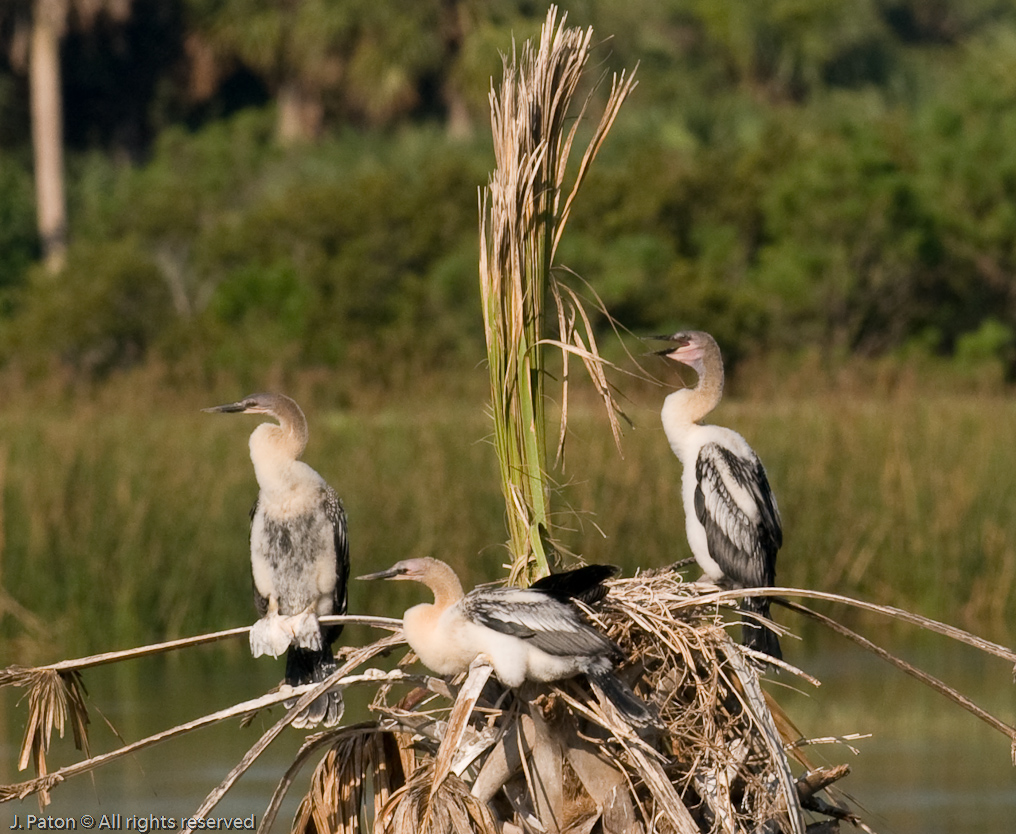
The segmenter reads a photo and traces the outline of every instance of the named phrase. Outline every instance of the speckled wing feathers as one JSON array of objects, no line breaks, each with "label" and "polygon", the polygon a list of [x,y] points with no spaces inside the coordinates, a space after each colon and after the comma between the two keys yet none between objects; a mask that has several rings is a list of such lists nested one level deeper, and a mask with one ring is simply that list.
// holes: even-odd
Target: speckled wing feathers
[{"label": "speckled wing feathers", "polygon": [[[252,590],[255,607],[259,618],[263,618],[268,611],[269,603],[268,598],[259,592],[256,582],[252,575]],[[252,527],[258,510],[258,500],[256,499],[249,513],[250,522]]]},{"label": "speckled wing feathers", "polygon": [[753,587],[770,585],[774,583],[776,554],[782,543],[782,532],[779,513],[762,464],[753,453],[750,458],[739,456],[716,442],[703,445],[696,462],[695,512],[705,529],[710,554],[730,581],[739,586]]},{"label": "speckled wing feathers", "polygon": [[466,616],[493,630],[527,640],[535,647],[553,656],[597,656],[606,654],[616,658],[620,650],[607,638],[586,621],[579,610],[572,605],[536,591],[507,588],[473,591],[463,599],[462,604]]}]

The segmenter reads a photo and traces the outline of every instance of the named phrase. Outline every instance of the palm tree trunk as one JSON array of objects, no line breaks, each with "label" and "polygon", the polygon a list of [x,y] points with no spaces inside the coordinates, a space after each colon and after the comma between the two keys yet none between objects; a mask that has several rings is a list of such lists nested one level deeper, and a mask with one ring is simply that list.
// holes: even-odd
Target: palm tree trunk
[{"label": "palm tree trunk", "polygon": [[34,153],[38,227],[46,266],[54,273],[64,266],[67,244],[67,225],[63,167],[63,141],[62,110],[58,27],[46,12],[45,3],[37,2],[32,27],[30,67],[31,112]]},{"label": "palm tree trunk", "polygon": [[276,138],[280,145],[287,147],[315,142],[320,135],[323,118],[323,108],[319,92],[297,78],[282,82],[277,93],[277,102],[278,112],[276,128]]}]

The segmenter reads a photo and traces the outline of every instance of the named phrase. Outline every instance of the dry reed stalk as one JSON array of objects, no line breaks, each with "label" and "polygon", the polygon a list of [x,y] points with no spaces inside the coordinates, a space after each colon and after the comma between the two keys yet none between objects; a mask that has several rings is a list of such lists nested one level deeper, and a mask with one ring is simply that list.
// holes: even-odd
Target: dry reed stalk
[{"label": "dry reed stalk", "polygon": [[[45,791],[69,778],[98,768],[149,747],[225,720],[251,715],[263,709],[297,698],[296,705],[306,706],[326,689],[333,687],[343,688],[362,684],[377,685],[379,677],[389,681],[424,683],[427,677],[410,675],[398,670],[387,675],[377,672],[360,675],[343,675],[348,664],[324,682],[299,686],[284,692],[273,692],[206,715],[160,732],[112,751],[71,764],[51,773],[42,772],[36,778],[12,785],[0,785],[0,802],[24,798],[34,793]],[[229,786],[246,769],[300,710],[294,706],[260,739],[255,751],[229,779]],[[387,637],[361,650],[351,665],[355,666],[363,662],[363,658],[385,652],[401,643],[400,637]]]},{"label": "dry reed stalk", "polygon": [[[1010,739],[1012,760],[1016,766],[1016,728],[1004,722],[937,678],[918,668],[870,641],[833,619],[798,604],[779,599],[780,604],[788,609],[808,616],[859,645],[944,696]],[[980,644],[989,643],[971,635]]]},{"label": "dry reed stalk", "polygon": [[[106,764],[167,740],[230,718],[242,716],[293,698],[294,692],[269,694],[204,716],[158,733],[112,751],[71,764],[51,773],[41,771],[36,778],[17,784],[0,786],[0,802],[24,798],[34,793],[44,792],[71,777],[94,770]],[[295,688],[296,692],[310,691],[311,685]]]},{"label": "dry reed stalk", "polygon": [[[834,602],[885,616],[914,625],[926,631],[939,634],[1010,662],[1016,664],[1016,651],[953,626],[896,607],[877,604],[832,593],[785,587],[762,588],[710,592],[697,597],[693,605],[727,602],[746,596],[768,596],[780,606],[811,618],[859,645],[942,695],[1009,738],[1014,765],[1016,765],[1016,728],[1004,722],[937,678],[896,656],[831,618],[785,598],[791,596]],[[806,677],[800,670],[794,670],[800,675]],[[784,668],[789,668],[783,663],[779,663]]]},{"label": "dry reed stalk", "polygon": [[[615,78],[606,105],[569,185],[567,171],[573,144],[590,99],[575,112],[574,101],[590,55],[593,29],[568,28],[551,5],[537,47],[526,41],[518,55],[505,56],[503,79],[499,90],[491,89],[490,102],[496,166],[481,200],[480,241],[480,283],[490,380],[494,438],[507,510],[511,559],[510,582],[526,584],[549,571],[548,555],[553,550],[544,402],[545,346],[554,343],[566,358],[571,352],[581,357],[606,404],[615,437],[619,410],[603,374],[604,361],[599,355],[589,321],[576,294],[560,287],[552,271],[557,248],[577,193],[622,104],[635,85],[632,76]],[[558,309],[559,339],[550,342],[545,335],[544,309],[548,291],[552,292]],[[562,434],[567,420],[567,407],[562,409]]]},{"label": "dry reed stalk", "polygon": [[[188,827],[182,829],[181,834],[191,834],[195,820],[203,820],[235,783],[289,724],[318,697],[339,684],[344,676],[368,660],[387,652],[404,641],[400,634],[392,634],[365,647],[352,650],[339,668],[322,682],[308,686],[308,690],[297,699],[284,716],[265,732],[218,786],[213,790],[190,818]],[[379,675],[370,675],[375,681]]]},{"label": "dry reed stalk", "polygon": [[727,601],[747,596],[793,596],[839,603],[889,617],[947,637],[1016,664],[1016,651],[997,643],[985,639],[959,628],[897,607],[873,603],[833,593],[792,587],[772,586],[774,587],[711,592],[698,598],[694,604],[708,604]]}]

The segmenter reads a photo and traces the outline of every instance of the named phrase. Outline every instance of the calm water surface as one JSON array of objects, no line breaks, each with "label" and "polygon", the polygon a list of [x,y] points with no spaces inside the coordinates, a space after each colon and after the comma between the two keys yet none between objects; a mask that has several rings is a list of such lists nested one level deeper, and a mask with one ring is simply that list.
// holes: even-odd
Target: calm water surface
[{"label": "calm water surface", "polygon": [[[821,648],[805,648],[819,640],[787,641],[787,658],[824,682],[817,691],[784,675],[770,688],[805,735],[815,737],[871,732],[872,738],[855,741],[856,755],[840,744],[809,748],[815,763],[849,763],[854,770],[840,785],[855,801],[865,822],[881,834],[1012,834],[1016,829],[1016,770],[1012,765],[1008,740],[981,722],[886,664],[843,643],[823,640]],[[86,671],[93,754],[118,745],[106,723],[107,719],[128,742],[257,695],[277,684],[280,663],[210,647],[168,661],[157,659]],[[282,712],[277,708],[243,729],[235,719],[162,745],[56,787],[47,815],[71,816],[108,814],[187,817]],[[927,641],[904,650],[887,638],[880,641],[951,684],[1008,723],[1016,723],[1016,691],[1008,664],[944,641]],[[282,735],[223,800],[212,816],[261,816],[278,779],[290,764],[305,735],[291,729]],[[9,783],[25,778],[14,766],[28,708],[17,690],[0,690],[0,782]],[[0,834],[10,829],[16,813],[23,824],[27,815],[40,813],[34,797],[0,806]],[[275,830],[285,830],[307,785],[314,759],[292,790]],[[51,768],[76,759],[70,738],[54,741]],[[352,703],[347,719],[362,718],[362,707]]]}]

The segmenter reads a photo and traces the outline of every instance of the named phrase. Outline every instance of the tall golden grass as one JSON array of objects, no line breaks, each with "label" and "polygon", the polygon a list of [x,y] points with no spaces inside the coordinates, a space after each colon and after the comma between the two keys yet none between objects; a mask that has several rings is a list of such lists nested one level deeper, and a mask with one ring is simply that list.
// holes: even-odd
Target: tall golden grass
[{"label": "tall golden grass", "polygon": [[[631,75],[616,77],[599,118],[574,173],[569,167],[571,152],[590,99],[580,108],[575,103],[591,54],[592,30],[567,27],[552,5],[537,44],[527,41],[518,52],[504,57],[503,82],[489,93],[496,167],[481,200],[480,288],[490,381],[494,445],[499,466],[509,534],[510,580],[525,585],[550,571],[549,553],[554,549],[545,406],[548,300],[554,298],[558,332],[553,344],[562,351],[565,370],[562,403],[567,405],[568,356],[580,357],[605,402],[616,435],[617,407],[606,381],[593,330],[579,295],[557,278],[555,256],[576,195],[634,82]],[[562,435],[567,423],[567,408],[562,413]]]}]

